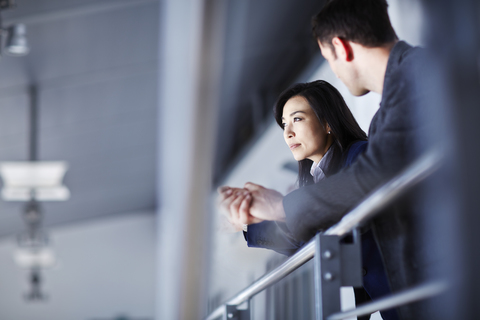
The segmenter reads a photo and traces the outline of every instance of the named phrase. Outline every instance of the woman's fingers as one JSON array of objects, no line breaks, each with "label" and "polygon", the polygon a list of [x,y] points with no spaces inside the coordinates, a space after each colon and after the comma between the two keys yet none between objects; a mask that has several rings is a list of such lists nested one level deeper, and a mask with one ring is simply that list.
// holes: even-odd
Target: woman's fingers
[{"label": "woman's fingers", "polygon": [[251,182],[247,182],[246,184],[245,182],[244,188],[249,191],[255,191],[261,189],[265,188],[264,187],[260,185],[259,185]]},{"label": "woman's fingers", "polygon": [[[227,186],[223,186],[216,189],[219,193],[219,205],[227,219],[234,225],[238,225],[258,223],[264,220],[254,217],[249,213],[253,198],[251,192],[245,189],[237,188],[232,188]],[[254,190],[262,187],[251,183],[246,183]]]},{"label": "woman's fingers", "polygon": [[243,199],[240,205],[239,210],[239,221],[243,224],[249,224],[251,223],[249,218],[251,217],[249,211],[252,198],[250,194],[247,194]]},{"label": "woman's fingers", "polygon": [[228,186],[221,186],[217,188],[218,193],[222,193],[227,192],[225,191],[232,189]]},{"label": "woman's fingers", "polygon": [[240,211],[240,206],[242,202],[246,196],[245,192],[241,191],[237,191],[233,196],[235,197],[233,201],[231,203],[229,207],[230,214],[232,222],[235,223],[241,223],[240,220],[240,214],[239,209]]},{"label": "woman's fingers", "polygon": [[217,191],[219,194],[219,201],[220,203],[233,194],[233,189],[227,186],[222,186],[218,188]]}]

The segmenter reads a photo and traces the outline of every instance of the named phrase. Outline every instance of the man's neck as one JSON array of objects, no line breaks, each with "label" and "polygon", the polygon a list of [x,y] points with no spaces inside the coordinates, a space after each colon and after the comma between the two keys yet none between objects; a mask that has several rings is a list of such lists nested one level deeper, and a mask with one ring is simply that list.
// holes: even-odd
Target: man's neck
[{"label": "man's neck", "polygon": [[360,80],[364,85],[364,87],[370,91],[382,94],[385,75],[390,53],[397,41],[378,47],[369,48],[355,43],[355,59],[358,59],[358,64],[360,72]]}]

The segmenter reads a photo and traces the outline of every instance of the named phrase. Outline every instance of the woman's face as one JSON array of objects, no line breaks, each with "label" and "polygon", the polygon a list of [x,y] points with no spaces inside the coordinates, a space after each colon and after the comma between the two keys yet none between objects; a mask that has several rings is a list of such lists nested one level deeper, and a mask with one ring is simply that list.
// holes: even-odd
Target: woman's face
[{"label": "woman's face", "polygon": [[310,159],[316,163],[320,161],[330,145],[331,138],[328,137],[329,126],[323,127],[316,115],[305,98],[300,96],[295,96],[288,100],[283,109],[282,120],[284,131],[284,138],[294,157],[298,161],[306,159]]}]

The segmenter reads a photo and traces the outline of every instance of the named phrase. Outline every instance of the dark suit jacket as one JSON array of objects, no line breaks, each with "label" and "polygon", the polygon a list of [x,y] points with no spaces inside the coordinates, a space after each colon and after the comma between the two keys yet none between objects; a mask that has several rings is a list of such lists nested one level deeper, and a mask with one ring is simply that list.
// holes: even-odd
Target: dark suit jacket
[{"label": "dark suit jacket", "polygon": [[[284,197],[283,203],[286,215],[286,225],[294,238],[306,241],[320,230],[324,230],[336,223],[350,210],[376,188],[390,179],[411,163],[416,156],[414,145],[421,129],[416,121],[418,108],[419,92],[415,90],[415,73],[420,69],[421,49],[411,47],[401,40],[395,45],[390,54],[385,75],[383,92],[380,107],[373,119],[369,131],[369,144],[366,152],[358,157],[357,161],[349,167],[319,183],[296,190]],[[418,264],[416,259],[411,253],[414,246],[413,226],[415,225],[415,212],[409,197],[399,205],[393,206],[373,222],[373,230],[380,249],[392,290],[397,291],[415,283],[418,272]],[[408,311],[402,311],[401,316],[406,319],[414,315]]]}]

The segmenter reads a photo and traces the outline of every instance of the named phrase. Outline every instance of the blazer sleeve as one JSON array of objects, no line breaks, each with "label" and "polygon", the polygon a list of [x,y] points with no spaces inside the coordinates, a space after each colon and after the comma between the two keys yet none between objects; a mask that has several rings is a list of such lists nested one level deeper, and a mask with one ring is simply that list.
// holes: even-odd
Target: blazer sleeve
[{"label": "blazer sleeve", "polygon": [[302,247],[305,242],[296,240],[289,235],[284,223],[272,221],[264,221],[257,224],[248,225],[248,231],[244,233],[248,247],[252,247],[270,249],[282,254],[289,256],[294,254],[298,248]]}]

